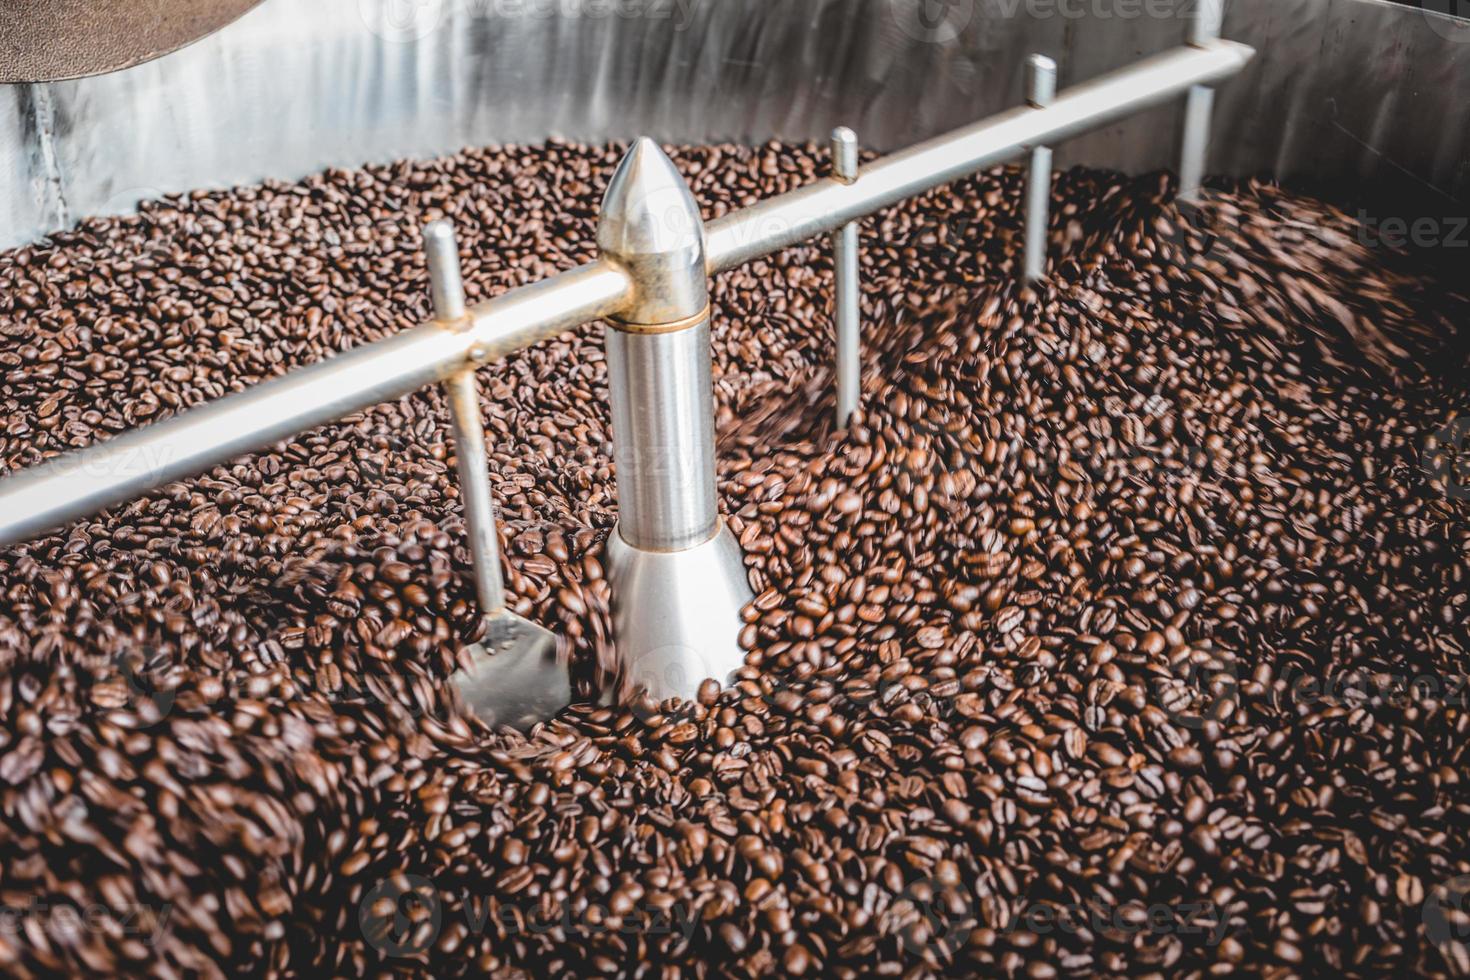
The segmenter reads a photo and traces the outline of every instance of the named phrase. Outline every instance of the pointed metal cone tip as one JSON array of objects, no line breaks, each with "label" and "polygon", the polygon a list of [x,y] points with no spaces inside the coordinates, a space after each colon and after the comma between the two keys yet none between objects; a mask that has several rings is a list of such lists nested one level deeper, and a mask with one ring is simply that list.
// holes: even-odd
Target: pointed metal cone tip
[{"label": "pointed metal cone tip", "polygon": [[611,179],[604,196],[597,234],[597,242],[604,253],[613,257],[664,254],[702,247],[702,222],[697,205],[682,175],[656,142],[647,137],[639,137],[628,150]]}]

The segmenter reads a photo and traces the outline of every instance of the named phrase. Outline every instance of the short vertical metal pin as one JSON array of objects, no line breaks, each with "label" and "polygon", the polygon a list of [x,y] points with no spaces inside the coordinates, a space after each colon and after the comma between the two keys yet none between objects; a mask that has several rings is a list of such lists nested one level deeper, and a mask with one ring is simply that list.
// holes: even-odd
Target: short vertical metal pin
[{"label": "short vertical metal pin", "polygon": [[[479,399],[479,388],[473,368],[466,368],[443,382],[450,405],[461,492],[479,602],[484,615],[493,616],[505,610],[505,595],[492,493],[489,481],[489,460]],[[424,236],[435,317],[442,323],[451,323],[465,317],[466,307],[456,238],[451,223],[441,220],[426,226]]]},{"label": "short vertical metal pin", "polygon": [[[1052,149],[1046,146],[1036,146],[1031,151],[1026,188],[1024,278],[1027,283],[1036,282],[1046,275],[1050,199],[1052,180]],[[1042,54],[1033,54],[1027,60],[1027,100],[1032,107],[1045,108],[1054,102],[1057,77],[1057,66],[1054,60]]]},{"label": "short vertical metal pin", "polygon": [[[1186,97],[1179,167],[1179,186],[1178,197],[1181,201],[1192,202],[1197,200],[1203,180],[1208,151],[1214,98],[1214,89],[1207,86],[1192,86],[1188,91]],[[1190,25],[1188,45],[1199,46],[1218,38],[1221,32],[1224,0],[1200,0]]]},{"label": "short vertical metal pin", "polygon": [[[836,422],[839,429],[846,427],[860,403],[861,370],[860,363],[861,334],[858,224],[854,220],[831,234],[835,273],[834,301],[835,313],[837,395],[836,400]],[[849,183],[858,176],[858,147],[856,134],[848,127],[838,127],[832,132],[831,149],[834,178]]]}]

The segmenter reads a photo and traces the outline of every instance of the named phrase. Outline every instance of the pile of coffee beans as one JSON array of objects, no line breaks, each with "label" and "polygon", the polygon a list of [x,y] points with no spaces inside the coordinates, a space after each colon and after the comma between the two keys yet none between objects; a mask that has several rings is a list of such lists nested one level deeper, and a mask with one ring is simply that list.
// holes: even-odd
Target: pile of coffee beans
[{"label": "pile of coffee beans", "polygon": [[[478,626],[443,397],[433,389],[343,420],[0,555],[0,967],[10,974],[291,975],[1123,975],[1470,974],[1469,468],[1458,452],[1470,430],[1464,325],[1470,305],[1399,254],[1366,245],[1341,211],[1260,183],[1230,186],[1180,208],[1167,179],[1073,170],[1054,184],[1049,281],[1018,287],[1023,173],[1004,167],[904,203],[863,225],[864,409],[847,430],[833,426],[831,259],[818,241],[723,274],[713,285],[721,495],[758,597],[745,614],[746,667],[730,689],[707,682],[696,701],[599,707],[591,695],[616,666],[602,556],[617,508],[600,327],[566,333],[481,372],[509,587],[515,609],[561,634],[585,701],[531,733],[491,730],[461,709],[448,678]],[[168,199],[0,256],[0,472],[14,471],[416,324],[430,314],[419,228],[443,216],[458,226],[472,303],[592,258],[597,203],[623,148],[551,141]],[[672,149],[708,218],[817,179],[826,172],[820,149],[773,144]]]}]

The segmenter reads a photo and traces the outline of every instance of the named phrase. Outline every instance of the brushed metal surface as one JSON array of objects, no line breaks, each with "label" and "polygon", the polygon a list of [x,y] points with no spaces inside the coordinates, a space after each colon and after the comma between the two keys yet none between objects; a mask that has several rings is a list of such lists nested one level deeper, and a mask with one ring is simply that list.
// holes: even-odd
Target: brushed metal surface
[{"label": "brushed metal surface", "polygon": [[[607,257],[500,295],[467,312],[461,330],[430,322],[93,446],[69,453],[0,481],[0,544],[15,541],[97,511],[255,448],[413,390],[602,315],[622,316],[642,305],[628,269]],[[1051,106],[1014,109],[871,162],[849,180],[825,178],[727,214],[708,226],[706,265],[711,273],[837,228],[904,198],[1018,155],[1028,146],[1050,143],[1199,84],[1226,78],[1248,61],[1251,49],[1222,39],[1204,47],[1180,46],[1066,90]],[[620,487],[629,541],[645,548],[674,550],[702,541],[715,525],[708,313],[658,327],[622,323],[608,338],[608,362]],[[702,291],[705,279],[694,271],[690,287]]]},{"label": "brushed metal surface", "polygon": [[488,621],[490,633],[486,644],[469,647],[461,652],[461,668],[452,677],[464,704],[487,724],[523,730],[551,718],[570,704],[572,694],[568,667],[557,656],[555,636],[544,628],[508,611],[502,611]]},{"label": "brushed metal surface", "polygon": [[690,318],[702,312],[708,303],[703,224],[699,210],[684,178],[657,144],[645,136],[635,140],[610,179],[600,209],[596,238],[601,255],[627,271],[634,287],[630,304],[617,315],[620,322],[643,325],[665,324]]},{"label": "brushed metal surface", "polygon": [[608,327],[605,340],[620,519],[628,543],[649,550],[678,551],[709,539],[719,522],[716,488],[714,412],[710,324],[707,316],[697,325],[677,332],[653,334],[629,333]]},{"label": "brushed metal surface", "polygon": [[641,551],[630,546],[616,528],[607,544],[608,572],[617,649],[625,690],[645,689],[656,701],[675,696],[693,700],[703,679],[714,678],[724,686],[745,661],[738,643],[742,607],[753,599],[738,542],[723,523],[716,535],[702,545],[676,552]]},{"label": "brushed metal surface", "polygon": [[[1024,102],[1024,58],[1035,52],[1056,59],[1062,88],[1183,42],[1197,0],[952,0],[641,0],[579,5],[580,16],[564,16],[560,5],[472,0],[268,0],[228,27],[173,54],[112,75],[33,86],[41,97],[14,98],[0,124],[0,150],[12,157],[0,171],[0,245],[28,242],[85,216],[130,212],[141,198],[272,178],[293,179],[324,168],[451,152],[468,145],[544,139],[550,133],[591,140],[627,140],[642,132],[667,142],[825,140],[836,124],[852,126],[871,150],[889,151]],[[1470,26],[1438,13],[1373,0],[1229,0],[1222,34],[1258,49],[1244,75],[1218,91],[1210,138],[1210,173],[1242,175],[1266,171],[1286,180],[1338,180],[1371,196],[1420,195],[1443,216],[1470,195]],[[1177,165],[1183,100],[1077,137],[1056,148],[1058,167],[1081,163],[1133,172]]]},{"label": "brushed metal surface", "polygon": [[[861,298],[859,222],[852,220],[831,233],[828,237],[833,254],[833,317],[835,338],[836,422],[838,428],[846,428],[860,403],[861,389]],[[833,177],[846,183],[856,180],[859,173],[859,148],[856,134],[848,127],[836,127],[831,135],[830,150]]]}]

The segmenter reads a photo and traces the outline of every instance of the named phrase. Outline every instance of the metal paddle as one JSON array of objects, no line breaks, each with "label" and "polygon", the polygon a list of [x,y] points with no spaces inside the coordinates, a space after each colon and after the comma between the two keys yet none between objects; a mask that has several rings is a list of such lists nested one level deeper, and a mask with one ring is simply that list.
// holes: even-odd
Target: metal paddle
[{"label": "metal paddle", "polygon": [[[479,602],[486,621],[485,641],[464,648],[454,680],[465,703],[484,723],[524,729],[551,718],[572,701],[568,666],[558,658],[555,634],[507,609],[493,501],[488,473],[489,463],[477,381],[473,366],[464,368],[444,382],[450,404],[459,478]],[[463,330],[468,322],[456,236],[449,220],[438,220],[425,227],[424,238],[436,321],[447,330]]]}]

